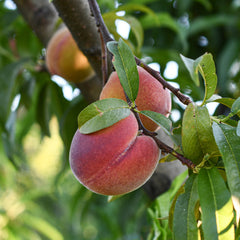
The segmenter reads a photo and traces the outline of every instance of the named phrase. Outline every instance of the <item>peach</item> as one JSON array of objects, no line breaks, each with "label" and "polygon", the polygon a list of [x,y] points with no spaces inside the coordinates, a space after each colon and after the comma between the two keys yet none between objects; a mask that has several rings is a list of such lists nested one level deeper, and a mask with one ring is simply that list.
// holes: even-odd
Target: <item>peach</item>
[{"label": "peach", "polygon": [[138,135],[138,125],[135,117],[132,112],[130,115],[111,126],[91,134],[81,134],[79,130],[76,131],[71,144],[70,153],[70,166],[76,178],[86,187],[93,192],[104,195],[121,195],[133,191],[141,186],[151,177],[158,163],[160,151],[156,143],[151,137],[143,135]]},{"label": "peach", "polygon": [[92,76],[94,72],[85,55],[79,49],[70,32],[67,27],[63,27],[57,31],[52,37],[49,42],[46,51],[46,64],[49,71],[52,75],[56,74],[62,77],[68,81],[76,83],[82,82],[88,79]]},{"label": "peach", "polygon": [[[135,102],[137,106],[138,110],[148,110],[160,113],[166,116],[168,116],[171,110],[171,97],[169,91],[162,86],[161,83],[152,76],[143,68],[138,66],[139,80],[139,88],[138,95]],[[126,100],[124,92],[117,74],[115,71],[109,77],[108,81],[102,90],[100,95],[100,99],[109,98],[117,98],[121,99]],[[159,126],[150,119],[145,116],[141,115],[140,117],[144,126],[151,131],[155,131]]]}]

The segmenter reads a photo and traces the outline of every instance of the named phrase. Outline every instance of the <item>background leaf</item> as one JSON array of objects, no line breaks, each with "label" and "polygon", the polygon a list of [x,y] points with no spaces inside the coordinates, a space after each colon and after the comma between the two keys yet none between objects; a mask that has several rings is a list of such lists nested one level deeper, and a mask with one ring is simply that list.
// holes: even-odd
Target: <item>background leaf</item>
[{"label": "background leaf", "polygon": [[110,42],[107,44],[109,51],[111,51],[114,55],[114,59],[113,64],[115,68],[119,78],[122,86],[127,95],[132,102],[134,102],[136,98],[138,93],[139,83],[139,77],[136,64],[133,53],[126,43],[121,39],[120,38],[119,43],[115,42]]},{"label": "background leaf", "polygon": [[198,181],[198,189],[201,209],[202,211],[202,224],[204,239],[218,240],[229,239],[234,239],[234,229],[233,220],[234,216],[233,211],[233,207],[230,194],[223,179],[220,174],[216,168],[210,169],[203,169],[199,172]]},{"label": "background leaf", "polygon": [[131,112],[126,102],[120,99],[117,99],[113,98],[111,99],[106,99],[100,100],[89,105],[83,110],[80,113],[78,117],[78,125],[81,133],[86,134],[92,133],[110,126],[119,121],[125,118],[130,115]]},{"label": "background leaf", "polygon": [[1,104],[0,105],[0,113],[1,111],[0,117],[0,121],[1,125],[4,125],[4,123],[7,119],[10,112],[11,105],[17,91],[17,89],[20,85],[18,81],[17,82],[17,77],[20,72],[23,68],[24,64],[29,60],[26,59],[21,59],[20,61],[14,62],[10,64],[5,66],[1,69],[0,74],[0,90],[1,88],[0,100]]}]

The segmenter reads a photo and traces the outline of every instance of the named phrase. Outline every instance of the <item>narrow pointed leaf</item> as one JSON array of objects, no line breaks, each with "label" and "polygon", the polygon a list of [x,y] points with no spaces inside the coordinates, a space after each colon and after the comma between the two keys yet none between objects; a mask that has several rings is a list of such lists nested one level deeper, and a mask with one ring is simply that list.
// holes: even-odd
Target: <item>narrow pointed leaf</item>
[{"label": "narrow pointed leaf", "polygon": [[234,127],[224,124],[218,124],[214,122],[213,125],[213,131],[215,139],[221,153],[225,168],[229,187],[232,195],[240,201],[240,153],[239,149],[240,143],[240,136],[237,135],[237,129]]},{"label": "narrow pointed leaf", "polygon": [[185,184],[184,189],[184,193],[179,196],[176,202],[174,213],[173,224],[173,229],[174,239],[179,240],[194,240],[199,239],[198,236],[197,220],[195,217],[195,207],[198,201],[197,175],[193,174],[188,178],[188,179]]},{"label": "narrow pointed leaf", "polygon": [[233,211],[233,206],[230,193],[228,190],[224,181],[217,169],[213,168],[211,169],[201,169],[198,178],[198,189],[201,209],[202,211],[202,227],[203,231],[204,239],[219,240],[230,239],[234,239],[234,229],[233,220],[234,216]]},{"label": "narrow pointed leaf", "polygon": [[0,100],[1,104],[0,105],[0,113],[1,111],[0,118],[0,124],[3,126],[9,115],[11,109],[11,105],[16,93],[17,89],[19,86],[19,81],[17,81],[17,76],[21,70],[22,70],[24,65],[24,64],[29,60],[25,59],[20,60],[20,61],[12,63],[1,68],[0,75],[0,90],[1,88]]},{"label": "narrow pointed leaf", "polygon": [[151,111],[145,110],[141,111],[140,112],[140,113],[148,117],[160,126],[161,126],[166,133],[170,135],[171,130],[172,128],[172,124],[171,120],[166,117],[163,115],[159,113]]},{"label": "narrow pointed leaf", "polygon": [[89,105],[83,110],[80,113],[78,117],[78,125],[81,133],[86,134],[92,133],[110,126],[119,121],[130,115],[130,110],[127,103],[125,101],[118,99],[113,99],[109,98],[111,99],[106,99],[100,100]]},{"label": "narrow pointed leaf", "polygon": [[129,46],[121,39],[120,38],[119,43],[118,43],[114,41],[108,43],[107,46],[110,52],[112,52],[114,56],[114,59],[113,64],[116,70],[118,76],[120,80],[122,86],[125,92],[131,101],[134,102],[136,98],[138,93],[139,83],[139,77],[137,69],[137,66],[135,61],[134,56]]}]

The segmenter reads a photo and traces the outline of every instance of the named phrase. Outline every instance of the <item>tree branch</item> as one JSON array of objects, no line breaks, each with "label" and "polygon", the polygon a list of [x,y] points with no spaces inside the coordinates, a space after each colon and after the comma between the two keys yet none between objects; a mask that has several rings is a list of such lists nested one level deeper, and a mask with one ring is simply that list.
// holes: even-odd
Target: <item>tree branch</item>
[{"label": "tree branch", "polygon": [[91,14],[89,6],[86,0],[74,0],[70,1],[60,0],[54,0],[52,2],[58,11],[59,15],[71,32],[78,46],[81,50],[87,57],[93,68],[100,80],[102,76],[101,67],[101,43],[100,38],[97,27],[94,19]]},{"label": "tree branch", "polygon": [[58,19],[58,15],[53,5],[49,4],[49,0],[24,0],[26,1],[18,0],[13,0],[13,1],[17,6],[18,10],[21,14],[25,20],[30,26],[40,40],[43,44],[45,46],[46,46],[53,33],[55,32],[56,28],[56,24]]},{"label": "tree branch", "polygon": [[[86,100],[90,102],[96,101],[99,97],[100,92],[102,88],[101,81],[101,54],[99,36],[94,19],[90,15],[89,5],[83,0],[65,1],[57,0],[55,4],[60,10],[60,15],[64,17],[63,21],[67,20],[66,23],[77,43],[80,49],[82,50],[89,60],[97,75],[89,81],[84,82],[76,85],[81,91]],[[13,0],[17,6],[19,11],[27,23],[32,29],[42,43],[45,48],[52,35],[57,29],[57,25],[59,18],[58,13],[54,5],[49,3],[49,0]],[[70,17],[64,14],[65,9],[67,15],[70,14]]]}]

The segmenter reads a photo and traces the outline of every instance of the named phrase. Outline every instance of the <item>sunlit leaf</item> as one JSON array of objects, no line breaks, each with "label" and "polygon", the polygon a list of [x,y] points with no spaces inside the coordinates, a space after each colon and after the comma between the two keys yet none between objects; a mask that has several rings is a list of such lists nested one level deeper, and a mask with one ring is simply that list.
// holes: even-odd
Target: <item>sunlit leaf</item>
[{"label": "sunlit leaf", "polygon": [[229,192],[223,179],[217,169],[213,168],[211,169],[201,169],[198,179],[198,189],[202,214],[202,224],[204,239],[217,239],[221,240],[226,239],[234,239],[234,226],[232,221],[234,217],[233,212],[233,205],[231,200],[231,196]]},{"label": "sunlit leaf", "polygon": [[86,134],[92,133],[110,126],[119,121],[125,118],[130,115],[130,110],[127,103],[124,101],[120,99],[110,98],[111,99],[106,99],[100,100],[89,105],[83,110],[80,113],[78,117],[78,125],[81,133]]},{"label": "sunlit leaf", "polygon": [[125,92],[131,101],[134,102],[136,98],[138,93],[139,83],[139,77],[136,64],[133,53],[132,52],[128,45],[121,39],[120,38],[119,43],[113,41],[108,43],[107,45],[110,52],[111,51],[114,55],[114,59],[113,64],[116,70],[118,76],[120,80],[122,86]]}]

